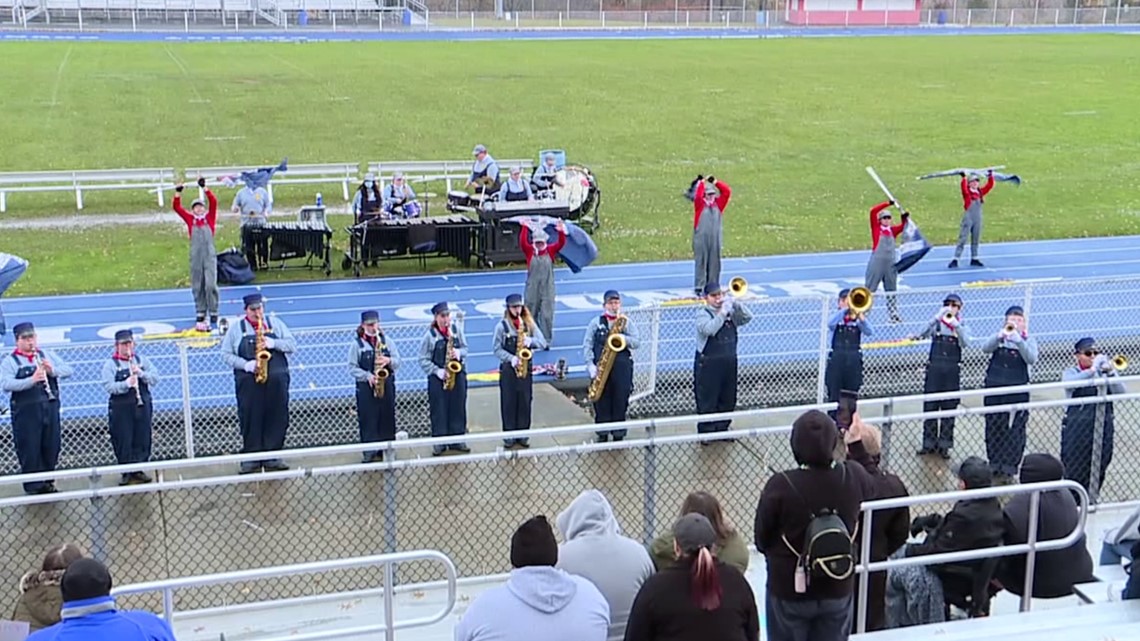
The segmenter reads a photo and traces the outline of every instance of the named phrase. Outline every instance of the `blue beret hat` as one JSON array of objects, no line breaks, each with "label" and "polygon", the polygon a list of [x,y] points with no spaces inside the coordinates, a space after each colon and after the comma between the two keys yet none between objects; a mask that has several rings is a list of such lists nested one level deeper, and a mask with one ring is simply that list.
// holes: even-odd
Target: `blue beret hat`
[{"label": "blue beret hat", "polygon": [[378,311],[373,310],[369,310],[361,313],[361,323],[371,323],[379,321],[379,315]]},{"label": "blue beret hat", "polygon": [[722,291],[722,289],[719,283],[710,282],[705,285],[703,292],[706,296],[718,293]]},{"label": "blue beret hat", "polygon": [[264,299],[260,293],[252,293],[254,294],[249,294],[243,297],[243,305],[247,308],[256,305],[262,304]]},{"label": "blue beret hat", "polygon": [[521,305],[523,304],[523,300],[522,296],[516,293],[514,293],[507,296],[505,302],[506,306],[511,307],[509,306]]},{"label": "blue beret hat", "polygon": [[447,302],[440,302],[431,307],[431,313],[434,315],[449,313],[449,306]]},{"label": "blue beret hat", "polygon": [[1091,337],[1083,337],[1076,342],[1075,347],[1075,353],[1079,353],[1087,350],[1094,349],[1096,345],[1095,339]]},{"label": "blue beret hat", "polygon": [[28,322],[17,323],[13,328],[13,333],[15,337],[31,336],[35,334],[35,329],[33,323]]},{"label": "blue beret hat", "polygon": [[607,290],[604,295],[604,301],[608,302],[610,300],[616,300],[614,299],[620,300],[621,296],[618,291],[614,290]]},{"label": "blue beret hat", "polygon": [[850,288],[843,288],[838,294],[838,298],[842,300],[843,299],[847,298],[850,292]]},{"label": "blue beret hat", "polygon": [[1008,308],[1005,312],[1005,316],[1009,316],[1013,315],[1020,316],[1024,316],[1024,311],[1022,307],[1017,305],[1013,305]]},{"label": "blue beret hat", "polygon": [[958,294],[954,293],[950,293],[944,298],[943,303],[945,305],[953,303],[962,306],[962,300]]},{"label": "blue beret hat", "polygon": [[114,336],[115,343],[129,342],[133,341],[133,333],[129,330],[125,329],[123,330],[118,330]]}]

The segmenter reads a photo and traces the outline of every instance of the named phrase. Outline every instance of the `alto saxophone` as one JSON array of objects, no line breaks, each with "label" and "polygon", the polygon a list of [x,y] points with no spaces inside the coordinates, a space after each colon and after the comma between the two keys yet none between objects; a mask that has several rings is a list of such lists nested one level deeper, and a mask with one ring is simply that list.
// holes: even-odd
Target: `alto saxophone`
[{"label": "alto saxophone", "polygon": [[255,382],[259,384],[263,384],[267,383],[268,377],[268,364],[273,354],[266,348],[265,341],[265,321],[263,310],[259,315],[255,342],[256,356],[256,368],[254,374]]},{"label": "alto saxophone", "polygon": [[602,354],[597,365],[598,371],[596,378],[589,385],[587,398],[591,402],[596,402],[600,399],[613,367],[617,354],[627,349],[628,342],[623,334],[627,323],[627,317],[620,314],[611,327],[605,341]]},{"label": "alto saxophone", "polygon": [[453,390],[455,386],[458,373],[462,371],[463,367],[461,362],[450,358],[454,347],[454,335],[455,329],[453,325],[449,332],[445,352],[445,357],[449,359],[446,364],[446,376],[443,385],[443,389],[447,391]]},{"label": "alto saxophone", "polygon": [[386,382],[389,376],[389,371],[387,367],[380,365],[381,352],[383,345],[380,339],[382,337],[378,334],[376,338],[376,345],[374,351],[374,373],[376,380],[373,388],[375,398],[383,398],[385,394]]},{"label": "alto saxophone", "polygon": [[529,315],[520,314],[520,323],[516,345],[516,355],[519,362],[515,369],[516,377],[522,379],[527,377],[531,368],[531,362],[533,355],[532,351],[526,345],[528,321]]}]

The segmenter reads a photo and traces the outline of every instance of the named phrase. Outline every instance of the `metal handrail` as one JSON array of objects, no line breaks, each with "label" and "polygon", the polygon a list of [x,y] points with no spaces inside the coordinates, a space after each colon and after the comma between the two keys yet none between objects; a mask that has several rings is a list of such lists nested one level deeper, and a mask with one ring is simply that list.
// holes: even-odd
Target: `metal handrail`
[{"label": "metal handrail", "polygon": [[[380,450],[393,453],[414,448],[418,449],[455,441],[455,436],[400,440],[219,456],[202,459],[189,459],[86,468],[0,477],[0,486],[37,481],[83,478],[93,481],[89,488],[46,495],[19,496],[0,499],[0,507],[55,502],[68,499],[103,497],[245,482],[251,479],[246,474],[170,481],[162,479],[152,484],[101,488],[97,483],[103,477],[144,470],[162,473],[189,468],[237,464],[269,457],[291,459],[357,454],[366,450]],[[790,422],[779,426],[740,429],[716,434],[685,434],[661,437],[654,434],[658,428],[692,424],[701,421],[730,420],[799,413],[812,409],[827,410],[834,407],[833,403],[819,404],[624,421],[612,425],[622,429],[647,429],[651,434],[645,439],[629,439],[616,443],[591,443],[516,451],[502,451],[429,459],[389,460],[378,463],[303,468],[261,474],[256,477],[259,481],[298,478],[310,475],[328,475],[363,470],[385,470],[512,458],[540,457],[558,453],[630,448],[732,438],[753,437],[786,433],[791,430]],[[1075,398],[1063,398],[995,406],[972,407],[960,406],[954,409],[862,418],[868,424],[1020,411],[1061,406],[1076,406],[1101,403],[1140,400],[1140,393],[1108,394],[1103,386],[1101,395]],[[589,424],[529,430],[529,439],[595,433],[596,424]],[[916,402],[926,395],[868,400],[863,405],[874,404],[889,408],[900,402]],[[467,443],[495,442],[502,439],[502,432],[465,435]],[[1060,383],[999,388],[1003,395],[1021,389],[1056,388]]]},{"label": "metal handrail", "polygon": [[[167,622],[173,624],[175,614],[174,591],[183,589],[344,569],[356,569],[369,566],[382,566],[384,573],[384,623],[354,628],[287,636],[294,641],[314,641],[358,634],[371,634],[383,632],[388,641],[394,641],[396,630],[432,625],[446,619],[453,611],[457,598],[457,570],[450,558],[438,550],[415,550],[410,551],[290,565],[180,578],[126,585],[114,589],[111,595],[116,597],[133,594],[161,592],[163,596],[163,616]],[[437,613],[429,616],[400,621],[394,619],[393,606],[395,590],[394,564],[425,560],[439,561],[445,568],[448,595],[446,605]]]},{"label": "metal handrail", "polygon": [[[1071,479],[1013,486],[1004,486],[868,501],[862,503],[860,530],[864,533],[861,540],[860,559],[856,571],[859,575],[858,596],[857,633],[866,633],[870,573],[898,567],[923,566],[968,561],[1023,554],[1027,554],[1024,587],[1020,605],[1020,612],[1030,611],[1036,566],[1036,552],[1068,548],[1078,543],[1084,536],[1089,506],[1089,495],[1083,486]],[[1027,544],[1005,545],[952,552],[871,562],[872,515],[875,511],[951,501],[972,500],[1030,494],[1030,503]],[[1040,497],[1042,493],[1065,490],[1075,492],[1079,502],[1078,521],[1070,533],[1063,538],[1038,542]]]}]

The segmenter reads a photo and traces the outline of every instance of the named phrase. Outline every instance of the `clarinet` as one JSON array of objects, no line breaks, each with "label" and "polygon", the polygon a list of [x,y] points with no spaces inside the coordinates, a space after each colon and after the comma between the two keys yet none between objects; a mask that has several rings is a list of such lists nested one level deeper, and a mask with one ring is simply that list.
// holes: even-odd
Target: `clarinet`
[{"label": "clarinet", "polygon": [[[45,393],[48,400],[51,401],[55,400],[56,398],[50,386],[50,382],[46,379],[43,383]],[[40,352],[36,350],[35,360],[37,367],[42,368],[44,364],[44,360]]]},{"label": "clarinet", "polygon": [[137,377],[141,374],[141,360],[138,372],[135,372],[133,364],[131,366],[131,374],[136,376],[136,382],[134,389],[136,393],[137,403],[138,407],[144,407],[144,401],[141,394],[141,379]]}]

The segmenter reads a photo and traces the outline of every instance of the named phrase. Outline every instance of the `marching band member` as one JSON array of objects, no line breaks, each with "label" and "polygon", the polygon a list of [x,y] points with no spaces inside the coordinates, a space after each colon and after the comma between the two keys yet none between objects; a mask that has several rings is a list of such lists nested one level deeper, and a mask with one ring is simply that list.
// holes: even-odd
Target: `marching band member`
[{"label": "marching band member", "polygon": [[[158,374],[149,359],[136,353],[134,339],[131,330],[120,330],[115,333],[115,351],[102,368],[102,385],[109,395],[109,415],[110,435],[117,462],[121,464],[149,462],[151,455],[153,420],[153,402],[151,389],[158,381]],[[152,479],[142,471],[122,474],[119,485],[148,484]]]},{"label": "marching band member", "polygon": [[[16,340],[16,348],[9,358],[0,359],[0,389],[10,393],[10,406],[13,438],[22,474],[55,471],[61,445],[59,379],[70,377],[74,371],[73,367],[51,351],[38,348],[36,332],[32,322],[23,322],[15,325],[12,330]],[[23,483],[25,494],[44,494],[57,492],[54,480]]]},{"label": "marching band member", "polygon": [[521,168],[518,166],[512,166],[509,171],[509,177],[498,192],[498,197],[499,201],[533,201],[534,197],[529,182],[525,180],[521,177]]},{"label": "marching band member", "polygon": [[843,289],[838,296],[838,310],[828,321],[830,337],[830,349],[825,370],[825,382],[828,402],[838,402],[844,393],[857,397],[863,382],[863,361],[861,349],[861,343],[863,336],[873,336],[873,329],[863,314],[854,314],[850,313],[848,297],[850,289]]},{"label": "marching band member", "polygon": [[[349,371],[356,383],[356,408],[361,443],[385,442],[394,440],[396,431],[395,399],[395,375],[400,365],[400,357],[395,343],[388,341],[379,326],[379,312],[372,310],[362,312],[360,325],[355,338],[349,346],[348,359]],[[363,452],[363,463],[382,462],[384,458],[383,450]],[[387,372],[386,377],[377,376],[378,371]]]},{"label": "marching band member", "polygon": [[995,182],[993,170],[987,172],[988,180],[984,186],[979,187],[980,177],[976,174],[961,173],[961,188],[964,204],[964,212],[961,222],[959,235],[953,259],[949,264],[948,268],[957,268],[959,259],[964,249],[967,237],[970,239],[971,255],[970,267],[984,267],[983,263],[978,259],[980,239],[983,221],[983,210],[984,198],[994,186]]},{"label": "marching band member", "polygon": [[[290,376],[288,356],[296,351],[296,341],[286,324],[279,318],[270,320],[264,309],[264,298],[259,292],[242,297],[246,316],[231,326],[223,339],[221,348],[223,361],[234,370],[238,415],[243,442],[242,453],[279,451],[283,449],[289,424],[289,394]],[[257,461],[246,461],[241,464],[240,473],[246,474],[264,470],[270,472],[288,470],[288,466],[279,458]],[[256,379],[258,366],[258,332],[263,332],[264,348],[271,356],[264,366],[267,374],[265,382],[260,384]]]},{"label": "marching band member", "polygon": [[[27,260],[15,255],[0,252],[0,298],[25,272],[29,264]],[[2,309],[0,307],[0,342],[2,342],[3,337],[6,333],[6,325]]]},{"label": "marching band member", "polygon": [[374,172],[367,172],[363,181],[357,190],[352,203],[352,208],[355,222],[359,223],[378,215],[382,208],[385,200],[376,184]]},{"label": "marching band member", "polygon": [[[217,253],[214,240],[217,216],[217,198],[210,189],[204,189],[209,206],[208,211],[201,199],[195,199],[191,205],[191,213],[182,208],[181,197],[184,185],[180,182],[176,187],[172,206],[174,212],[187,224],[190,241],[190,283],[196,310],[196,330],[207,331],[217,326],[219,313],[219,291],[217,281]],[[199,187],[205,188],[206,180],[200,176],[197,181]],[[209,326],[205,323],[209,314]]]},{"label": "marching band member", "polygon": [[232,206],[232,212],[240,214],[240,221],[242,249],[253,270],[268,268],[269,254],[269,240],[264,234],[255,240],[252,236],[250,230],[256,227],[263,227],[268,221],[268,217],[271,212],[272,205],[268,190],[262,186],[252,187],[247,183],[236,194]]},{"label": "marching band member", "polygon": [[694,196],[694,221],[693,246],[695,261],[695,278],[694,289],[697,296],[702,296],[707,283],[718,284],[720,279],[724,211],[731,197],[731,191],[727,184],[710,176],[705,180],[699,175]]},{"label": "marching band member", "polygon": [[[752,313],[732,296],[726,297],[719,283],[710,280],[704,287],[706,305],[697,314],[697,347],[694,366],[695,395],[698,414],[707,414],[729,412],[736,410],[738,380],[738,329],[752,321]],[[698,423],[698,433],[728,431],[731,419]]]},{"label": "marching band member", "polygon": [[500,177],[500,170],[495,160],[490,155],[484,145],[479,144],[474,147],[473,153],[475,160],[467,187],[471,189],[478,189],[485,186],[487,194],[496,192],[501,188]]},{"label": "marching band member", "polygon": [[547,190],[552,189],[555,185],[564,186],[563,182],[557,177],[558,168],[555,154],[547,152],[544,157],[543,163],[538,166],[532,174],[531,182],[536,190]]},{"label": "marching band member", "polygon": [[873,250],[868,262],[865,274],[865,287],[872,292],[876,291],[881,283],[887,294],[888,308],[892,322],[901,322],[897,307],[897,301],[894,294],[897,290],[898,273],[895,263],[896,238],[903,232],[909,219],[909,212],[903,211],[901,224],[892,226],[892,214],[888,208],[897,204],[893,200],[876,205],[870,211],[870,225]]},{"label": "marching band member", "polygon": [[[466,403],[467,399],[467,374],[464,362],[468,352],[468,346],[460,326],[451,324],[451,313],[445,301],[432,306],[433,322],[422,342],[419,357],[419,362],[428,379],[428,393],[432,437],[461,436],[467,433]],[[453,443],[433,446],[433,456],[438,456],[449,450],[466,453],[471,451],[463,441]],[[447,369],[448,361],[457,361],[463,366],[459,372],[452,374]],[[446,389],[449,376],[454,380],[452,389]]]},{"label": "marching band member", "polygon": [[[987,368],[984,383],[984,388],[995,388],[1026,385],[1030,380],[1029,367],[1038,361],[1038,346],[1035,339],[1028,336],[1023,308],[1015,305],[1007,309],[1005,315],[1005,327],[999,332],[987,338],[981,345],[981,351],[992,355]],[[1017,410],[1011,418],[1011,412],[986,413],[985,418],[985,436],[987,455],[996,476],[1007,482],[1017,477],[1026,442],[1026,431],[1029,414],[1027,410]],[[1025,392],[1013,394],[999,394],[985,397],[984,406],[995,406],[1026,403],[1030,400],[1030,393]]]},{"label": "marching band member", "polygon": [[[910,337],[915,340],[930,338],[931,343],[923,390],[927,394],[960,390],[960,373],[962,348],[969,346],[971,339],[966,326],[961,319],[962,300],[957,294],[951,293],[944,298],[941,308],[936,316],[919,335]],[[949,459],[954,443],[955,418],[951,416],[939,419],[929,418],[924,421],[923,444],[917,455],[939,454],[943,459]],[[924,401],[923,412],[933,412],[956,409],[960,400],[954,398],[937,401]]]},{"label": "marching band member", "polygon": [[[595,424],[622,422],[627,420],[629,400],[632,393],[634,369],[632,351],[640,347],[639,334],[636,327],[629,318],[625,316],[625,326],[621,332],[625,337],[628,348],[615,354],[609,375],[599,398],[594,404]],[[621,315],[621,297],[618,291],[609,290],[604,293],[604,313],[590,320],[583,341],[583,354],[591,381],[598,377],[598,365],[606,348],[607,339],[615,323]],[[611,436],[615,442],[623,440],[627,433],[626,429],[596,431],[597,442],[607,442]]]},{"label": "marching band member", "polygon": [[406,218],[412,218],[418,216],[420,212],[420,207],[418,203],[416,194],[412,188],[407,182],[402,172],[394,172],[392,182],[386,186],[383,193],[384,211],[389,215],[401,214]]},{"label": "marching band member", "polygon": [[[506,299],[506,309],[502,321],[496,325],[492,348],[494,355],[500,360],[499,381],[501,418],[504,432],[530,430],[532,416],[533,378],[529,364],[523,378],[519,378],[517,369],[521,366],[518,354],[519,333],[521,328],[524,335],[523,346],[536,351],[545,347],[545,338],[528,311],[523,305],[523,298],[517,294],[510,294]],[[504,440],[506,448],[529,447],[528,438],[509,438]]]},{"label": "marching band member", "polygon": [[563,222],[559,221],[557,225],[558,239],[554,244],[548,245],[549,236],[543,229],[533,231],[526,225],[520,225],[520,246],[527,261],[527,274],[524,294],[526,307],[533,315],[547,343],[546,350],[553,342],[553,325],[555,306],[554,262],[566,242],[566,230]]},{"label": "marching band member", "polygon": [[[1090,490],[1093,446],[1095,438],[1097,409],[1102,409],[1103,423],[1102,440],[1099,465],[1099,487],[1103,487],[1107,469],[1112,460],[1114,440],[1114,408],[1111,402],[1067,406],[1061,429],[1061,458],[1066,478],[1080,483],[1086,490]],[[1065,389],[1068,398],[1083,398],[1096,396],[1101,392],[1097,382],[1106,383],[1106,392],[1110,394],[1122,394],[1126,392],[1124,384],[1104,380],[1116,378],[1117,370],[1112,361],[1105,355],[1100,353],[1093,337],[1080,338],[1075,345],[1076,364],[1062,372],[1062,381],[1088,381],[1085,386]]]}]

